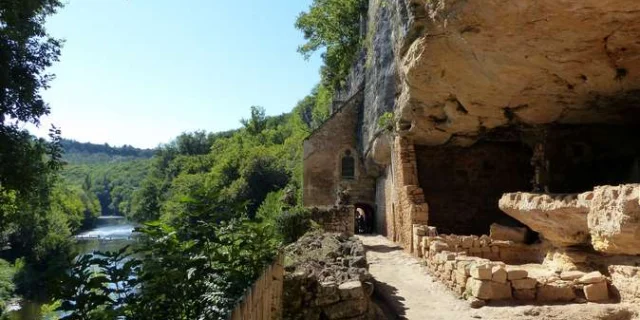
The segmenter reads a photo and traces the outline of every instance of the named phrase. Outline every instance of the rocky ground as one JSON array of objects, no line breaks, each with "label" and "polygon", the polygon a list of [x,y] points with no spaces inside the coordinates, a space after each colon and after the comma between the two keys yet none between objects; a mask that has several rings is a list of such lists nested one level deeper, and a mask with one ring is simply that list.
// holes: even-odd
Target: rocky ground
[{"label": "rocky ground", "polygon": [[597,304],[593,303],[544,305],[509,305],[492,304],[479,309],[472,309],[467,301],[455,298],[452,292],[429,275],[426,268],[416,259],[382,236],[359,236],[366,251],[366,258],[369,264],[369,272],[375,279],[375,295],[388,305],[387,312],[392,319],[454,319],[458,320],[469,319],[541,319],[572,320],[578,319],[621,320],[640,319],[640,306],[625,304]]}]

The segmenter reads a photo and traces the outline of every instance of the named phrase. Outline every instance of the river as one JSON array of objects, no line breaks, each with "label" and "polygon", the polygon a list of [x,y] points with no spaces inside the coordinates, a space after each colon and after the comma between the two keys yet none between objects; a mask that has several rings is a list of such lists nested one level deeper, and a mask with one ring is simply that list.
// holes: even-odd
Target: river
[{"label": "river", "polygon": [[[82,233],[75,236],[76,242],[76,250],[80,255],[96,251],[115,251],[129,244],[133,243],[135,234],[133,233],[135,226],[127,221],[123,217],[115,216],[103,216],[98,219],[95,228]],[[14,310],[9,313],[9,320],[49,320],[53,317],[43,317],[41,313],[41,305],[37,303],[23,300],[9,307]]]}]

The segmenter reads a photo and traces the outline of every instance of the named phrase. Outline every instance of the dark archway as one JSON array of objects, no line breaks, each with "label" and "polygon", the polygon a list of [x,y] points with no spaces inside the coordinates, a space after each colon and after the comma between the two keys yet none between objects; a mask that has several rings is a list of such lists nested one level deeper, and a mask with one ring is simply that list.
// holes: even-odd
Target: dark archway
[{"label": "dark archway", "polygon": [[363,203],[355,203],[354,206],[355,229],[354,232],[356,234],[368,234],[373,233],[375,223],[374,220],[374,211],[373,207],[367,204]]}]

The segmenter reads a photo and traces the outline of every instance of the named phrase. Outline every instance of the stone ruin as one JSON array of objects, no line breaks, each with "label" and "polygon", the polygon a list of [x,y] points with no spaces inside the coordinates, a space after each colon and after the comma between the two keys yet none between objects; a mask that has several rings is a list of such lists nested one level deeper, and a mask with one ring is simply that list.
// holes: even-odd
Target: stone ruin
[{"label": "stone ruin", "polygon": [[[308,207],[330,207],[337,204],[369,207],[374,214],[375,230],[423,260],[435,274],[458,295],[486,301],[507,299],[533,302],[640,301],[640,138],[640,44],[640,2],[635,0],[497,1],[439,0],[371,0],[363,15],[365,48],[342,89],[335,95],[332,117],[304,141],[303,200]],[[379,120],[392,118],[391,122],[381,125]]]},{"label": "stone ruin", "polygon": [[326,233],[317,231],[308,233],[285,249],[285,266],[283,308],[283,319],[328,319],[332,320],[347,319],[357,319],[368,320],[387,319],[371,298],[374,290],[374,281],[368,270],[368,266],[363,245],[359,240],[352,236],[342,233]]}]

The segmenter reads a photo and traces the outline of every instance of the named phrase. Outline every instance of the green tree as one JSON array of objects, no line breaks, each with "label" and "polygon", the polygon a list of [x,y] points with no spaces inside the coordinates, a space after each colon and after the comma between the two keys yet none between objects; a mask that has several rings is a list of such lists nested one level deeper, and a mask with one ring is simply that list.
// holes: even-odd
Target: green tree
[{"label": "green tree", "polygon": [[313,53],[324,49],[322,56],[325,65],[321,68],[322,82],[333,93],[333,89],[342,85],[357,54],[361,47],[360,26],[360,15],[365,11],[366,1],[360,0],[314,0],[307,12],[300,13],[294,26],[302,31],[307,42],[299,47],[298,51],[307,58]]}]

